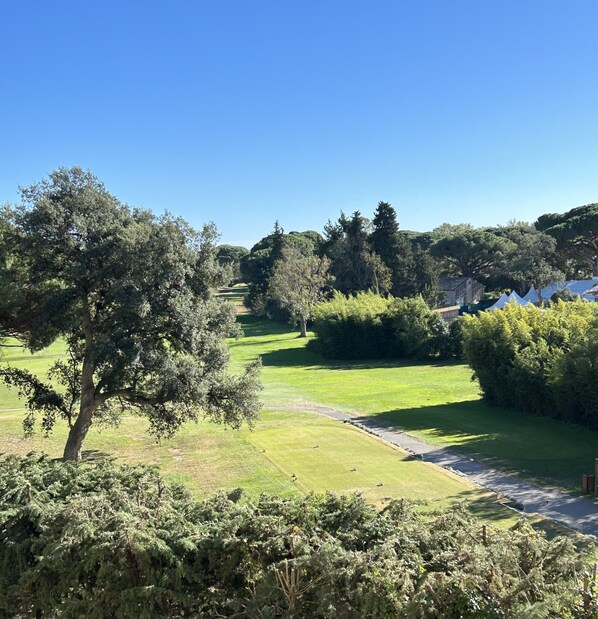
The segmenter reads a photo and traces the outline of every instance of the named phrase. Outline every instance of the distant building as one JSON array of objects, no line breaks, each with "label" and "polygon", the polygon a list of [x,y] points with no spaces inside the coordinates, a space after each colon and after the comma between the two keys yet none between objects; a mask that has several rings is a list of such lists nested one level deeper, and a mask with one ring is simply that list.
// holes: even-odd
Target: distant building
[{"label": "distant building", "polygon": [[439,308],[432,310],[441,316],[446,323],[450,324],[456,320],[459,316],[460,308],[459,304],[454,306],[446,306],[442,308]]},{"label": "distant building", "polygon": [[444,304],[448,306],[474,304],[479,302],[485,289],[485,286],[473,278],[461,276],[452,278],[440,278],[439,285],[440,290],[444,292],[446,296]]}]

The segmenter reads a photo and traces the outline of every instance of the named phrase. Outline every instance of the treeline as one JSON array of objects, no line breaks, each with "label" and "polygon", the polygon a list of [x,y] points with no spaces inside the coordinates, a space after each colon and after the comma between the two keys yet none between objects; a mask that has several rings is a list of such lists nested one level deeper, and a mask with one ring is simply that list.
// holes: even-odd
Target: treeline
[{"label": "treeline", "polygon": [[[477,228],[467,224],[444,224],[430,232],[418,233],[400,230],[395,209],[387,202],[379,202],[371,221],[358,212],[348,216],[342,213],[336,222],[327,222],[322,234],[315,231],[285,233],[279,225],[250,249],[223,245],[219,250],[220,262],[231,270],[231,281],[246,281],[250,288],[246,303],[256,313],[302,322],[312,317],[314,305],[322,298],[331,296],[333,289],[346,295],[369,291],[403,298],[421,295],[432,308],[443,304],[444,296],[438,288],[439,278],[463,276],[478,279],[488,291],[510,289],[526,292],[530,285],[540,289],[554,282],[598,276],[598,204],[588,204],[561,215],[545,214],[534,223],[512,222],[504,226]],[[315,271],[320,275],[316,286],[310,285],[309,274]],[[286,277],[285,273],[304,273],[296,277]],[[303,263],[309,259],[314,263],[308,267]]]},{"label": "treeline", "polygon": [[255,503],[240,501],[240,493],[220,494],[195,502],[182,487],[166,484],[154,468],[121,466],[106,462],[90,465],[66,464],[31,456],[24,458],[10,457],[0,463],[0,616],[10,618],[104,619],[199,617],[289,617],[302,618],[401,617],[419,619],[550,617],[590,619],[598,617],[594,581],[583,591],[576,578],[586,567],[568,538],[547,540],[524,521],[510,531],[485,528],[460,508],[423,515],[402,499],[389,502],[381,511],[358,496],[315,495],[286,499],[263,496]]},{"label": "treeline", "polygon": [[492,404],[598,428],[598,304],[578,301],[568,303],[560,302],[543,309],[508,304],[502,311],[484,312],[475,317],[466,317],[462,327],[464,353],[479,382],[485,399]]},{"label": "treeline", "polygon": [[316,337],[308,343],[308,347],[328,358],[343,359],[399,358],[412,359],[446,359],[461,355],[460,320],[449,325],[438,313],[431,310],[422,297],[406,298],[383,297],[372,292],[362,292],[347,297],[337,292],[330,301],[320,303],[315,307],[313,326]]}]

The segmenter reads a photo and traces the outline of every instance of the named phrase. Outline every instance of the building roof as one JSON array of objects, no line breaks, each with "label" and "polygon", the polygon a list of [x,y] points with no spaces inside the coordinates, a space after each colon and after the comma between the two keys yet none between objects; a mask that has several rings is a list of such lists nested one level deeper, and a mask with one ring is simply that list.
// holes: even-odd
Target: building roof
[{"label": "building roof", "polygon": [[597,281],[595,285],[594,285],[584,293],[584,296],[598,296],[598,283]]}]

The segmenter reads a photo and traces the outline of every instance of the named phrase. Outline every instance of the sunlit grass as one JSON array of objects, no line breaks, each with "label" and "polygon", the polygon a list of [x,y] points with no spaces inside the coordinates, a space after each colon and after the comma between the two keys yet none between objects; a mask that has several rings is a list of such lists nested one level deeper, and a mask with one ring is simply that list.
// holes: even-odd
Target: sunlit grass
[{"label": "sunlit grass", "polygon": [[[511,412],[487,407],[481,400],[468,367],[460,363],[438,364],[413,364],[391,361],[358,363],[326,360],[305,348],[306,342],[289,325],[238,316],[247,336],[230,342],[233,369],[239,370],[249,360],[262,357],[263,402],[267,408],[253,431],[244,428],[237,432],[203,421],[185,426],[175,437],[158,445],[147,433],[145,419],[127,416],[119,428],[92,429],[84,444],[89,456],[111,455],[120,461],[157,463],[169,478],[183,482],[198,496],[220,489],[243,487],[250,496],[266,491],[283,495],[321,490],[356,491],[379,504],[385,497],[402,496],[440,507],[464,500],[485,518],[512,523],[513,513],[493,503],[489,494],[451,474],[421,462],[353,428],[314,414],[292,411],[293,407],[308,404],[323,405],[359,414],[374,415],[432,443],[487,458],[501,468],[536,479],[572,488],[580,470],[592,469],[597,433],[545,419],[520,416]],[[24,454],[32,450],[43,450],[59,458],[66,439],[66,427],[58,426],[50,438],[22,438],[22,404],[15,391],[0,386],[0,452]],[[41,355],[32,355],[15,347],[4,348],[4,362],[42,374],[64,351],[59,342]],[[242,296],[237,289],[232,296]]]}]

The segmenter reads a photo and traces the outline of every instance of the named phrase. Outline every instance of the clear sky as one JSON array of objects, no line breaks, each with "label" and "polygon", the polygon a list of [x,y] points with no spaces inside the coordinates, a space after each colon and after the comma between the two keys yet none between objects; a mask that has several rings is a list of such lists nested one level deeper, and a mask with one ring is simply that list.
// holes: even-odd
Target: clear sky
[{"label": "clear sky", "polygon": [[443,222],[494,225],[514,218],[533,221],[542,212],[561,212],[598,199],[598,2],[594,0],[438,0],[361,0],[256,0],[73,2],[44,0],[0,3],[0,201],[16,202],[18,185],[34,183],[59,166],[81,165],[92,170],[123,201],[160,212],[167,209],[196,225],[215,220],[225,242],[249,246],[268,232],[277,218],[286,230],[321,229],[326,220],[358,209],[370,217],[379,199],[395,205],[402,229],[428,230]]}]

